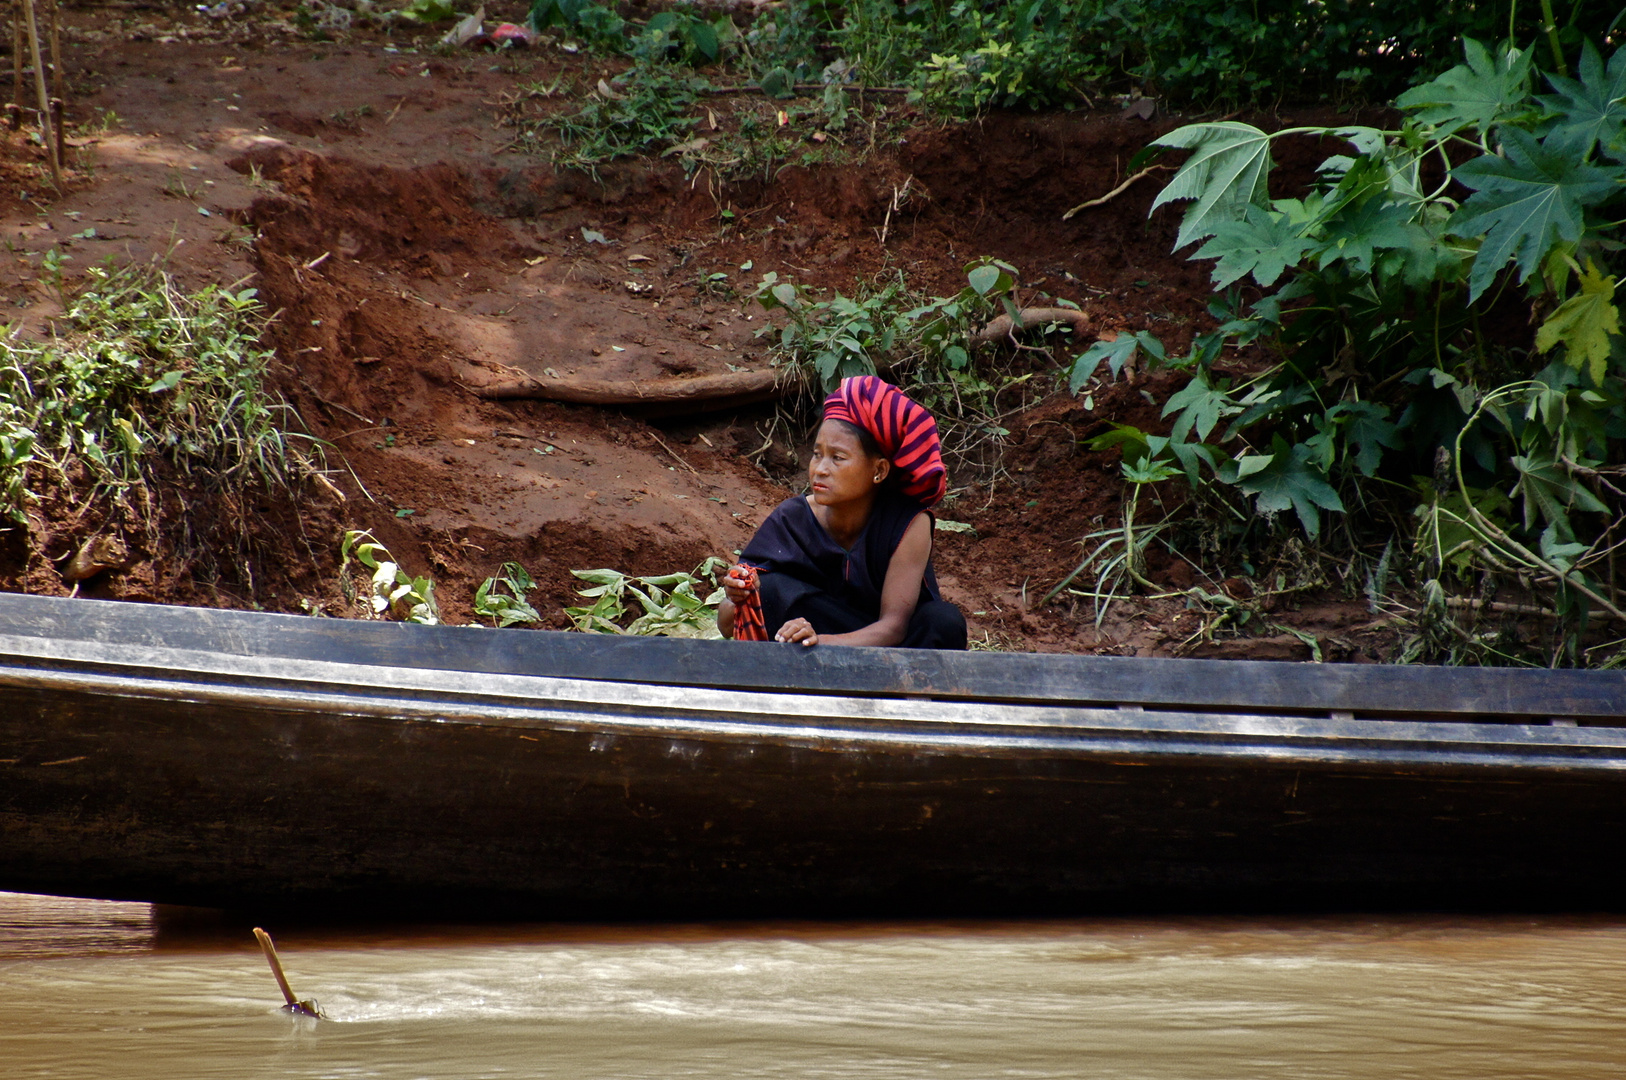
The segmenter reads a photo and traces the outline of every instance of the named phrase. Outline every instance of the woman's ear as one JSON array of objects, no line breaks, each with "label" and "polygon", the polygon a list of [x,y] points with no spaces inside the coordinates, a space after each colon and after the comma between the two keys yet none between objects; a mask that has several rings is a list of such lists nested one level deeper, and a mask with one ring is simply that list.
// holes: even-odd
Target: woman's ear
[{"label": "woman's ear", "polygon": [[876,458],[875,469],[873,476],[874,483],[878,485],[885,481],[891,470],[891,464],[890,460],[884,457]]}]

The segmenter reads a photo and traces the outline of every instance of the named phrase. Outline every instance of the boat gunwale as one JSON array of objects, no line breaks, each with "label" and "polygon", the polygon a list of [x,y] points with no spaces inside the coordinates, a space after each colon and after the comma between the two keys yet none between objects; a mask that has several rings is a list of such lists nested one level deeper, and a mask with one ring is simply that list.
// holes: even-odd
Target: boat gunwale
[{"label": "boat gunwale", "polygon": [[112,649],[140,643],[165,647],[205,647],[226,656],[315,660],[338,656],[358,664],[486,674],[529,674],[643,685],[697,685],[748,692],[784,692],[807,696],[897,698],[924,695],[943,700],[1088,706],[1139,704],[1150,708],[1244,710],[1260,715],[1345,712],[1368,716],[1502,716],[1535,720],[1557,717],[1612,726],[1626,717],[1626,674],[1613,671],[1502,669],[1145,658],[1029,653],[964,653],[860,647],[820,648],[491,628],[431,626],[0,593],[0,633],[48,640],[98,642]]},{"label": "boat gunwale", "polygon": [[0,635],[0,688],[48,693],[147,698],[273,713],[440,723],[524,730],[548,729],[682,740],[763,741],[835,751],[907,747],[928,751],[1103,757],[1132,762],[1256,759],[1282,765],[1547,769],[1611,773],[1626,771],[1626,728],[1386,719],[1372,720],[1254,714],[807,696],[481,673],[504,686],[504,693],[472,692],[436,682],[470,674],[313,661],[270,660],[286,669],[276,675],[232,671],[227,657],[194,651],[125,647],[125,660],[91,660],[72,647]]}]

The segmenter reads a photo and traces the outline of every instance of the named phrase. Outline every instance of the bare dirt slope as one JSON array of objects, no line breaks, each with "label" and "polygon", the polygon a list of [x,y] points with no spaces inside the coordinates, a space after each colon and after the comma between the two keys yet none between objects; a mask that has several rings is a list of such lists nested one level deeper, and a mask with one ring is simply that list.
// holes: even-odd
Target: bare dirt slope
[{"label": "bare dirt slope", "polygon": [[[736,549],[790,488],[797,451],[758,400],[775,376],[757,332],[766,318],[746,289],[764,272],[850,292],[856,281],[901,269],[915,287],[946,294],[962,286],[968,260],[990,254],[1019,266],[1027,296],[1060,296],[1085,306],[1096,332],[1143,327],[1181,343],[1205,320],[1206,270],[1170,255],[1174,218],[1147,218],[1154,182],[1063,223],[1065,209],[1116,186],[1131,155],[1170,123],[1115,113],[997,117],[966,125],[917,124],[857,161],[780,168],[727,185],[668,161],[615,163],[594,176],[556,170],[515,148],[512,120],[528,86],[563,75],[585,90],[619,65],[545,49],[521,56],[403,51],[430,41],[368,30],[334,43],[308,40],[286,22],[239,25],[117,8],[67,12],[76,167],[66,195],[51,194],[33,150],[11,136],[0,220],[12,256],[0,262],[0,289],[34,333],[58,310],[38,279],[42,251],[70,253],[69,275],[96,261],[163,257],[185,283],[249,281],[274,310],[279,386],[312,433],[325,440],[340,498],[317,489],[299,508],[242,508],[261,540],[252,557],[208,574],[176,550],[135,550],[133,565],[90,583],[90,595],[342,612],[334,575],[342,529],[368,527],[415,571],[433,574],[447,617],[468,622],[473,587],[511,558],[537,576],[546,624],[563,628],[575,569],[608,565],[636,573],[669,572]],[[959,477],[943,516],[975,526],[975,533],[939,533],[937,561],[946,592],[968,611],[976,641],[1007,648],[1306,657],[1309,646],[1285,631],[1247,642],[1206,642],[1180,599],[1117,605],[1097,630],[1087,603],[1035,609],[1037,599],[1079,562],[1081,537],[1118,519],[1117,458],[1081,447],[1110,420],[1157,424],[1145,381],[1096,392],[1093,411],[1063,395],[1014,420],[998,477]],[[739,385],[735,406],[698,414],[679,405],[610,407],[489,397],[515,382],[649,388],[658,397],[707,378]],[[5,555],[7,587],[66,592],[54,565],[97,523],[56,519]],[[1278,617],[1310,626],[1331,658],[1375,659],[1383,648],[1362,606],[1334,603]],[[1186,562],[1154,556],[1150,573],[1176,590],[1201,579]],[[518,19],[518,5],[497,3],[489,15]]]}]

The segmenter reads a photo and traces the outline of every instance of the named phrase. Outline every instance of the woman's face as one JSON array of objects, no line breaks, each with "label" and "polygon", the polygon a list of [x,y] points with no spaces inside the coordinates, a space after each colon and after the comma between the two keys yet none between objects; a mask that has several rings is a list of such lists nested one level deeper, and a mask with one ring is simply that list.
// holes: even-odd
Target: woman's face
[{"label": "woman's face", "polygon": [[826,419],[817,433],[809,468],[809,477],[814,503],[832,505],[868,497],[890,471],[890,462],[881,457],[872,457],[865,452],[858,437],[844,425]]}]

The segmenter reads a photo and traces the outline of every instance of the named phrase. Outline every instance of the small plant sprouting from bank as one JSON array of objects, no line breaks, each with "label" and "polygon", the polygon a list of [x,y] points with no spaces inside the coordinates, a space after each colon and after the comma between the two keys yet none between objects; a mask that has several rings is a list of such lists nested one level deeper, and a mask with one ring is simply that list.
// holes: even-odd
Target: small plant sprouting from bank
[{"label": "small plant sprouting from bank", "polygon": [[[717,582],[730,564],[721,558],[708,557],[691,573],[636,577],[612,569],[574,570],[572,574],[590,584],[577,593],[593,603],[564,609],[577,630],[597,633],[715,639],[721,636],[716,624],[716,612],[725,594]],[[633,603],[640,612],[630,623],[624,623]]]},{"label": "small plant sprouting from bank", "polygon": [[77,294],[53,279],[66,308],[53,339],[22,340],[14,327],[0,339],[0,489],[6,518],[25,523],[28,503],[49,488],[89,487],[121,498],[134,488],[152,489],[169,469],[228,493],[256,488],[288,488],[317,469],[286,430],[293,414],[264,385],[272,352],[259,344],[266,316],[253,290],[232,291],[211,285],[188,294],[162,269],[138,264],[118,269],[92,267]]},{"label": "small plant sprouting from bank", "polygon": [[509,561],[503,563],[498,575],[487,579],[477,588],[473,601],[473,609],[478,616],[491,618],[496,628],[506,627],[521,623],[540,622],[541,616],[527,600],[526,595],[538,586],[523,566],[517,562]]},{"label": "small plant sprouting from bank", "polygon": [[841,85],[832,85],[806,103],[754,97],[732,100],[725,109],[711,82],[687,68],[643,58],[618,76],[600,80],[577,109],[555,112],[538,100],[552,95],[538,93],[519,96],[506,104],[504,122],[519,129],[517,144],[550,155],[555,165],[594,173],[607,162],[642,154],[675,159],[690,177],[704,169],[724,181],[752,176],[769,179],[785,165],[851,159],[886,141],[895,125],[885,104],[871,103],[862,110],[850,104]]},{"label": "small plant sprouting from bank", "polygon": [[[367,530],[345,531],[342,539],[339,583],[347,601],[362,608],[373,619],[393,618],[407,622],[436,626],[440,621],[433,581],[426,576],[412,576],[402,569],[389,550]],[[364,589],[358,591],[351,572],[352,559],[367,570]]]},{"label": "small plant sprouting from bank", "polygon": [[[756,292],[757,303],[780,318],[757,333],[771,344],[777,362],[801,367],[810,382],[827,393],[850,375],[882,374],[934,412],[950,468],[964,474],[997,468],[997,453],[1009,433],[1002,423],[1055,386],[1048,373],[1062,372],[1061,352],[1073,341],[1064,335],[1062,349],[1020,344],[1012,352],[1009,338],[991,341],[986,328],[1002,317],[1011,325],[1025,325],[1015,266],[987,258],[967,266],[967,285],[949,297],[923,297],[909,290],[901,277],[850,298],[837,293],[824,298],[771,272],[763,276]],[[1029,329],[1048,333],[1072,328],[1044,321],[1027,324]],[[1057,300],[1062,312],[1077,305]]]}]

